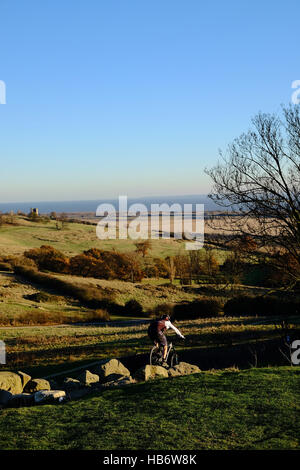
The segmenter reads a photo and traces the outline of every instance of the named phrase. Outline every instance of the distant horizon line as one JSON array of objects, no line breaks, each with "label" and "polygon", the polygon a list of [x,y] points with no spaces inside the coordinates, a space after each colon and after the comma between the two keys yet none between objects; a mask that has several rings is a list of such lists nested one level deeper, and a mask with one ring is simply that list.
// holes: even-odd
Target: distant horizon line
[{"label": "distant horizon line", "polygon": [[[66,203],[87,202],[102,201],[107,201],[118,200],[119,195],[114,197],[110,197],[91,199],[72,199],[40,200],[6,201],[7,202],[0,201],[0,205],[11,204],[27,204],[36,203],[34,204],[41,203],[55,203],[59,202]],[[196,197],[208,197],[208,193],[197,193],[195,194],[185,194],[179,195],[181,194],[173,195],[175,194],[167,195],[163,195],[141,196],[127,196],[128,200],[135,199],[168,198],[173,198]]]}]

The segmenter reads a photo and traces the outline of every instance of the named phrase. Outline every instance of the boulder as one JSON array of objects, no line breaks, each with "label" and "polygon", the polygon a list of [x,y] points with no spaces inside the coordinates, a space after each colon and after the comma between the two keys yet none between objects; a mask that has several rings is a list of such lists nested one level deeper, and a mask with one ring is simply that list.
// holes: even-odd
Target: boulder
[{"label": "boulder", "polygon": [[43,390],[36,392],[34,395],[34,402],[37,404],[55,403],[55,402],[59,403],[65,401],[66,399],[66,395],[65,391],[61,390]]},{"label": "boulder", "polygon": [[13,395],[9,402],[7,403],[7,407],[13,408],[18,407],[30,406],[34,405],[34,396],[31,394],[26,393],[23,393],[19,394]]},{"label": "boulder", "polygon": [[198,366],[190,364],[184,362],[180,362],[179,364],[169,369],[168,372],[169,376],[172,377],[186,375],[202,372]]},{"label": "boulder", "polygon": [[131,384],[137,382],[130,376],[124,376],[117,374],[109,374],[111,375],[107,376],[107,380],[106,382],[102,384],[102,388],[109,388],[120,387]]},{"label": "boulder", "polygon": [[0,372],[0,390],[4,390],[12,393],[13,394],[17,394],[22,393],[23,389],[21,376],[16,373],[7,371],[2,371],[4,372]]},{"label": "boulder", "polygon": [[123,376],[130,376],[130,372],[119,360],[115,359],[109,359],[111,360],[107,360],[105,363],[97,365],[93,370],[94,372],[99,375],[100,381],[100,382],[104,383],[108,380],[107,377],[113,374],[117,374]]},{"label": "boulder", "polygon": [[4,406],[2,407],[6,406],[9,401],[10,401],[13,396],[14,395],[10,392],[4,390],[0,390],[0,405]]},{"label": "boulder", "polygon": [[82,386],[80,381],[79,380],[67,377],[67,378],[64,379],[63,384],[63,389],[69,391],[73,390],[77,390],[81,388]]},{"label": "boulder", "polygon": [[31,379],[31,377],[27,374],[23,372],[19,371],[16,373],[21,377],[22,385],[23,389],[24,389],[26,385]]},{"label": "boulder", "polygon": [[31,379],[26,385],[24,389],[24,392],[29,393],[34,393],[43,390],[50,390],[50,384],[47,380],[43,379]]},{"label": "boulder", "polygon": [[86,370],[81,374],[79,375],[78,380],[84,385],[91,385],[99,382],[99,375],[94,374],[87,370]]},{"label": "boulder", "polygon": [[138,369],[134,375],[134,378],[137,380],[146,381],[151,379],[162,378],[167,378],[168,376],[168,372],[165,368],[161,366],[151,365],[147,365],[143,367],[139,369]]}]

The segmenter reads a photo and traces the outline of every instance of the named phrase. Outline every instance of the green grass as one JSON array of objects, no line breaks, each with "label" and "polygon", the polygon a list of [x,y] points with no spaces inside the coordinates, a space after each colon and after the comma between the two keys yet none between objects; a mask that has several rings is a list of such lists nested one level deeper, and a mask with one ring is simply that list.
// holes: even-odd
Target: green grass
[{"label": "green grass", "polygon": [[150,383],[142,383],[115,390],[108,390],[98,395],[61,405],[51,405],[29,408],[3,410],[0,415],[0,449],[97,449],[150,449],[154,450],[221,449],[299,449],[300,423],[296,418],[300,410],[299,398],[300,374],[297,368],[281,367],[283,368],[252,369],[239,372],[224,371],[217,373],[204,372],[190,376],[170,379],[163,379]]},{"label": "green grass", "polygon": [[[26,250],[44,245],[50,245],[69,256],[78,254],[88,249],[95,248],[110,250],[115,249],[122,252],[134,251],[136,248],[134,244],[135,241],[130,239],[122,240],[99,240],[96,235],[96,226],[91,226],[78,223],[69,223],[64,230],[56,230],[56,221],[51,221],[46,224],[34,222],[28,222],[19,217],[15,218],[20,225],[8,225],[0,228],[0,254],[13,255],[21,255]],[[185,245],[183,241],[179,240],[167,240],[159,239],[152,242],[151,256],[164,257],[176,254],[182,251],[185,252]]]}]

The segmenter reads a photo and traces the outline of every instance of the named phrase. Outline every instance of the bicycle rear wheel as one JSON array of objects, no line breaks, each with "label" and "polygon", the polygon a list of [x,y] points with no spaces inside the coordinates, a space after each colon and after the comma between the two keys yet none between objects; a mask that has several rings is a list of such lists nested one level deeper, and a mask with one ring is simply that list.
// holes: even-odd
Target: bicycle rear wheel
[{"label": "bicycle rear wheel", "polygon": [[162,357],[160,348],[158,348],[155,346],[154,346],[151,351],[150,354],[150,365],[158,365],[161,363]]}]

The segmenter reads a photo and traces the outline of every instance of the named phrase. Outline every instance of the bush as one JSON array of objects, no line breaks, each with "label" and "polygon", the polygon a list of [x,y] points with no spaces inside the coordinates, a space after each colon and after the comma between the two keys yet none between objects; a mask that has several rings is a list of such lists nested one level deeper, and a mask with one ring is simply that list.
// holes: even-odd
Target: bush
[{"label": "bush", "polygon": [[41,302],[50,302],[57,301],[57,296],[53,295],[43,292],[36,292],[38,293],[28,294],[23,296],[23,298],[29,300],[40,303]]},{"label": "bush", "polygon": [[31,311],[18,314],[11,318],[4,317],[0,317],[0,325],[9,325],[13,326],[24,325],[39,325],[60,324],[64,323],[64,318],[59,313],[53,312],[48,312],[37,310],[31,310]]},{"label": "bush", "polygon": [[174,314],[174,318],[177,320],[185,320],[194,319],[215,317],[221,314],[222,310],[222,305],[220,301],[213,299],[202,299],[191,302],[179,304],[175,305],[173,310]]},{"label": "bush", "polygon": [[24,256],[34,261],[40,270],[47,270],[60,273],[69,273],[69,259],[61,252],[57,250],[51,246],[43,245],[39,248],[35,248],[24,252]]},{"label": "bush", "polygon": [[134,316],[138,317],[143,315],[143,308],[141,304],[136,300],[134,299],[132,299],[127,302],[126,303],[124,307],[124,313],[130,316]]},{"label": "bush", "polygon": [[121,279],[121,280],[137,282],[141,281],[144,276],[141,264],[137,256],[133,254],[125,254],[114,251],[98,250],[100,249],[93,248],[71,258],[70,263],[69,270],[71,274],[75,274],[83,276],[87,276],[102,279]]},{"label": "bush", "polygon": [[11,271],[12,269],[12,268],[11,264],[2,262],[0,262],[0,271]]},{"label": "bush", "polygon": [[110,316],[106,309],[98,309],[93,312],[89,313],[84,319],[83,321],[86,322],[99,322],[110,321]]},{"label": "bush", "polygon": [[159,318],[163,315],[167,315],[171,317],[173,316],[174,306],[173,304],[169,303],[162,303],[164,304],[159,304],[152,309],[150,313],[151,317],[155,318]]},{"label": "bush", "polygon": [[282,299],[282,298],[266,296],[265,297],[257,296],[253,297],[249,296],[238,296],[227,301],[224,307],[224,314],[227,316],[262,316],[285,315],[298,315],[300,311],[300,305],[299,301]]}]

